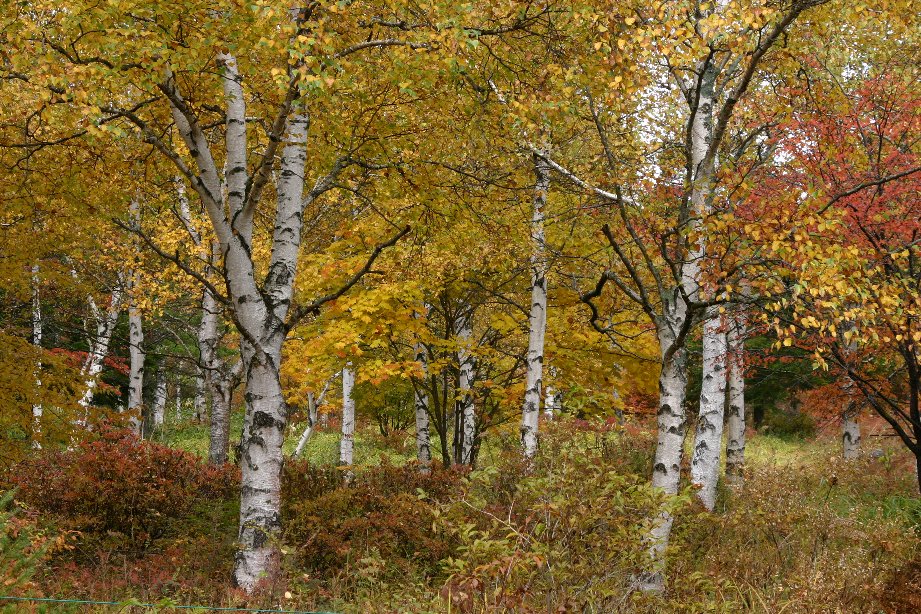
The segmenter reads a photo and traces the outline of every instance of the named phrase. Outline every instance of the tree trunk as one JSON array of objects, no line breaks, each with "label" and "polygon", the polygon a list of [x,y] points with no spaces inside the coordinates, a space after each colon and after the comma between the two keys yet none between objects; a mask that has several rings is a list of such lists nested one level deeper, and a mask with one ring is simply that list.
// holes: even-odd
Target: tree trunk
[{"label": "tree trunk", "polygon": [[538,447],[538,432],[544,356],[544,347],[547,313],[547,263],[545,249],[544,224],[544,212],[546,205],[550,179],[550,168],[542,157],[535,154],[533,158],[536,180],[531,223],[530,227],[532,247],[531,262],[531,303],[529,317],[529,337],[526,361],[526,379],[524,401],[522,411],[521,439],[525,458],[530,459],[536,454]]},{"label": "tree trunk", "polygon": [[470,344],[472,336],[471,318],[468,313],[459,317],[457,321],[457,337],[459,346],[457,351],[459,369],[458,386],[457,418],[455,428],[460,430],[454,435],[457,442],[455,453],[455,464],[471,465],[476,435],[476,421],[475,408],[472,393],[474,363],[470,351]]},{"label": "tree trunk", "polygon": [[267,335],[244,361],[246,372],[245,408],[250,420],[244,420],[244,430],[241,440],[241,504],[238,543],[243,546],[237,551],[234,578],[237,585],[251,592],[262,579],[271,579],[277,572],[280,561],[276,542],[281,526],[280,519],[282,452],[287,416],[287,411],[279,376],[284,330],[278,325],[274,334]]},{"label": "tree trunk", "polygon": [[559,395],[553,387],[548,385],[546,389],[544,400],[544,415],[547,421],[553,420],[555,415],[559,412],[560,406],[560,402]]},{"label": "tree trunk", "polygon": [[[131,415],[130,420],[132,430],[140,436],[142,429],[144,411],[143,402],[143,389],[146,353],[144,347],[143,319],[139,310],[137,309],[135,300],[132,296],[129,308],[129,372],[128,411]],[[132,291],[134,285],[132,281]]]},{"label": "tree trunk", "polygon": [[[659,405],[657,417],[657,428],[658,436],[654,459],[652,486],[660,489],[668,495],[675,495],[678,491],[685,433],[686,419],[684,407],[688,377],[687,370],[687,349],[682,345],[673,348],[671,355],[666,352],[674,343],[669,334],[674,326],[660,327],[659,336],[663,354],[659,383]],[[640,577],[640,587],[647,591],[661,591],[664,587],[664,556],[673,522],[673,516],[664,510],[655,521],[648,540],[652,568]]]},{"label": "tree trunk", "polygon": [[[430,426],[429,419],[429,397],[423,388],[419,387],[414,393],[417,459],[420,465],[420,472],[425,473],[430,472],[431,460]],[[419,342],[415,346],[415,360],[420,363],[423,371],[423,382],[427,377],[428,373],[427,364],[427,354],[425,346]]]},{"label": "tree trunk", "polygon": [[165,410],[167,399],[167,382],[164,364],[161,364],[156,371],[155,389],[151,417],[152,430],[158,429],[164,424]]},{"label": "tree trunk", "polygon": [[108,355],[111,339],[120,313],[122,296],[121,279],[110,295],[110,305],[104,313],[99,310],[92,296],[88,296],[88,303],[97,323],[95,339],[90,340],[88,355],[81,370],[86,382],[84,392],[79,402],[83,408],[89,408],[92,404],[99,375],[103,368],[105,359]]},{"label": "tree trunk", "polygon": [[[40,350],[42,341],[42,332],[43,325],[40,294],[39,265],[35,264],[31,270],[31,308],[32,342],[35,347]],[[43,410],[41,402],[32,404],[32,447],[40,450],[41,425]],[[40,358],[35,364],[35,377],[36,393],[40,393],[42,364]]]},{"label": "tree trunk", "polygon": [[216,465],[222,465],[228,461],[231,408],[233,391],[236,386],[236,377],[232,374],[225,374],[219,370],[213,370],[207,378],[210,387],[211,411],[209,425],[209,463]]},{"label": "tree trunk", "polygon": [[727,351],[727,342],[725,320],[720,314],[718,307],[713,306],[707,309],[703,333],[703,376],[701,390],[699,411],[691,467],[691,480],[698,488],[697,496],[705,508],[710,511],[714,509],[719,476],[727,377],[726,369]]},{"label": "tree trunk", "polygon": [[302,434],[299,440],[293,455],[295,457],[299,457],[302,453],[311,436],[318,421],[319,407],[324,404],[326,395],[333,380],[333,376],[325,382],[324,387],[318,397],[312,392],[308,394],[308,426]]},{"label": "tree trunk", "polygon": [[745,319],[743,314],[737,313],[731,319],[727,333],[728,357],[727,369],[728,373],[728,416],[727,420],[726,471],[727,481],[738,484],[742,482],[744,477],[744,463],[746,438],[745,387],[745,350],[744,346],[745,330]]},{"label": "tree trunk", "polygon": [[860,450],[861,436],[860,426],[857,419],[859,413],[860,407],[856,402],[850,401],[841,416],[842,422],[842,438],[843,458],[846,460],[852,460],[858,458]]},{"label": "tree trunk", "polygon": [[354,378],[354,373],[350,362],[342,369],[342,411],[340,453],[339,459],[340,465],[349,466],[353,465],[355,416],[355,405],[353,396]]}]

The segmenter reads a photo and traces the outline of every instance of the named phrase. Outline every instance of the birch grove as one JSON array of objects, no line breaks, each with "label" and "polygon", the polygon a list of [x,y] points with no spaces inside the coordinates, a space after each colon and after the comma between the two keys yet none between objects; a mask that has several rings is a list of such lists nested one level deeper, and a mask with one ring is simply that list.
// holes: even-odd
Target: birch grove
[{"label": "birch grove", "polygon": [[[908,502],[921,485],[921,242],[921,115],[917,11],[905,0],[834,3],[829,0],[552,1],[239,3],[224,5],[36,0],[0,10],[0,190],[6,207],[0,212],[0,486],[25,504],[26,516],[0,496],[0,535],[15,528],[0,561],[35,553],[34,594],[17,574],[9,594],[62,595],[79,584],[92,604],[103,586],[125,588],[123,598],[289,609],[361,608],[379,598],[399,610],[618,611],[632,608],[736,611],[751,606],[751,593],[716,588],[751,587],[763,608],[913,610],[915,536]],[[61,526],[75,546],[43,550],[48,526]],[[859,538],[877,555],[868,568],[849,545]],[[782,527],[784,565],[777,567],[777,527]],[[861,437],[873,438],[873,454],[861,454]]]}]

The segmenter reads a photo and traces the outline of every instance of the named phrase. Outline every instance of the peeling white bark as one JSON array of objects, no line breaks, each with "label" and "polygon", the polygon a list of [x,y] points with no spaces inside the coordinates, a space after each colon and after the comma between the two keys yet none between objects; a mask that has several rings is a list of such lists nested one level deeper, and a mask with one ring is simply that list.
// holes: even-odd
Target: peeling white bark
[{"label": "peeling white bark", "polygon": [[[79,403],[84,408],[89,408],[92,404],[94,395],[98,382],[98,377],[103,368],[105,359],[108,355],[111,340],[122,306],[122,280],[120,279],[110,295],[110,303],[104,314],[97,306],[92,295],[88,296],[88,303],[91,312],[96,320],[96,333],[94,338],[90,340],[90,348],[86,359],[80,372],[85,379],[85,387]],[[85,423],[86,415],[83,420]]]},{"label": "peeling white bark", "polygon": [[728,415],[726,424],[727,434],[726,457],[726,476],[729,483],[741,483],[744,475],[746,424],[745,395],[745,351],[744,347],[745,331],[745,318],[743,313],[736,313],[731,319],[727,333],[728,355]]},{"label": "peeling white bark", "polygon": [[[430,425],[429,420],[429,400],[427,392],[420,388],[415,391],[414,399],[415,409],[415,425],[417,458],[420,464],[420,471],[427,474],[430,470],[431,460]],[[424,380],[428,374],[428,355],[425,346],[421,343],[415,343],[415,359],[421,365]]]},{"label": "peeling white bark", "polygon": [[[39,265],[35,264],[31,270],[31,308],[32,342],[36,348],[41,349],[43,326],[40,291]],[[40,450],[41,425],[43,410],[41,403],[34,403],[32,407],[32,447]],[[35,378],[36,392],[42,387],[41,377],[42,363],[39,359],[35,366]]]},{"label": "peeling white bark", "polygon": [[163,426],[165,417],[165,411],[167,399],[167,380],[165,371],[165,367],[161,364],[156,371],[155,382],[155,388],[151,416],[152,429],[157,429]]},{"label": "peeling white bark", "polygon": [[315,396],[312,392],[308,394],[308,425],[302,434],[299,440],[293,455],[295,457],[299,457],[302,453],[311,436],[318,419],[319,407],[324,404],[326,395],[333,379],[331,376],[326,382],[319,395]]},{"label": "peeling white bark", "polygon": [[468,313],[459,317],[457,321],[457,337],[459,345],[457,354],[459,367],[458,390],[458,410],[460,414],[460,425],[461,431],[459,457],[454,461],[466,465],[472,464],[474,447],[476,435],[476,417],[472,391],[474,376],[474,360],[470,351],[470,346],[472,335],[471,317]]},{"label": "peeling white bark", "polygon": [[[130,419],[131,429],[140,436],[142,429],[142,417],[144,413],[143,402],[143,388],[146,353],[144,347],[143,318],[132,295],[129,306],[129,384],[127,409],[132,414]],[[132,292],[134,287],[134,281],[132,277]]]},{"label": "peeling white bark", "polygon": [[[705,254],[705,238],[702,234],[700,239],[682,263],[680,274],[681,289],[676,288],[670,296],[663,297],[662,316],[656,319],[656,327],[662,353],[658,423],[658,438],[653,471],[652,485],[671,495],[677,494],[685,431],[685,416],[684,405],[687,381],[687,360],[686,339],[679,338],[680,332],[687,329],[693,316],[681,291],[692,300],[698,297],[702,260]],[[714,158],[707,155],[713,136],[714,93],[716,69],[711,62],[703,62],[696,84],[697,105],[692,118],[688,153],[692,171],[689,200],[693,218],[689,223],[692,229],[699,228],[699,220],[709,211],[714,179]],[[673,518],[669,513],[663,511],[651,532],[649,543],[653,568],[640,579],[641,589],[648,591],[660,591],[664,589],[664,555],[669,539]]]},{"label": "peeling white bark", "polygon": [[534,154],[533,159],[536,180],[530,229],[532,247],[531,262],[531,301],[529,317],[529,339],[526,360],[526,379],[522,418],[521,435],[524,457],[530,459],[536,454],[538,447],[538,435],[547,312],[547,280],[548,266],[545,247],[544,222],[544,213],[546,206],[550,180],[550,169],[543,157]]},{"label": "peeling white bark", "polygon": [[725,319],[719,314],[719,308],[714,306],[707,309],[705,317],[703,335],[703,355],[702,362],[703,370],[698,419],[691,463],[691,482],[698,487],[697,496],[706,509],[712,511],[715,505],[716,493],[719,478],[727,377],[726,365],[727,359],[727,343]]},{"label": "peeling white bark", "polygon": [[352,395],[355,375],[350,362],[342,369],[342,411],[341,432],[339,464],[347,467],[353,465],[355,419],[355,403]]}]

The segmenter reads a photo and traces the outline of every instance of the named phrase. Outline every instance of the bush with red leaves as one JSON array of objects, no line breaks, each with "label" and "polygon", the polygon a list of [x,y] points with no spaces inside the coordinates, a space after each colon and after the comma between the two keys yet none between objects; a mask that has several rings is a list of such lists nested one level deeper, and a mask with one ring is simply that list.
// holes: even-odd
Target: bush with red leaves
[{"label": "bush with red leaves", "polygon": [[53,517],[65,530],[116,537],[133,549],[145,549],[153,540],[162,536],[172,521],[187,517],[200,502],[231,497],[237,489],[238,479],[235,468],[209,466],[192,454],[140,439],[129,431],[103,426],[94,437],[67,451],[45,451],[13,468],[8,479],[18,490],[16,497],[44,515]]}]

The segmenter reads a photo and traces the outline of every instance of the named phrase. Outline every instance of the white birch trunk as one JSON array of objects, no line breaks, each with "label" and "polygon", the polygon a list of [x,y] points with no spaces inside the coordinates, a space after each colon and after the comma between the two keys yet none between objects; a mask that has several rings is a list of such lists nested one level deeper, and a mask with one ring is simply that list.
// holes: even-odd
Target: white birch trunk
[{"label": "white birch trunk", "polygon": [[544,212],[546,205],[550,179],[550,170],[543,158],[535,154],[533,158],[536,180],[531,223],[530,227],[532,247],[531,262],[531,301],[529,317],[529,339],[526,360],[526,382],[522,416],[521,437],[525,459],[530,459],[536,454],[538,447],[538,434],[547,311],[547,263],[545,249],[544,224]]},{"label": "white birch trunk", "polygon": [[355,419],[355,405],[353,396],[354,378],[354,372],[349,362],[342,370],[342,410],[341,433],[339,463],[344,466],[349,466],[353,465]]},{"label": "white birch trunk", "polygon": [[472,394],[472,388],[474,376],[474,365],[470,350],[472,335],[471,316],[467,314],[458,318],[457,329],[457,336],[459,344],[458,353],[459,375],[458,387],[461,435],[459,464],[471,465],[476,435],[476,420],[475,407]]},{"label": "white birch trunk", "polygon": [[175,391],[175,416],[177,421],[181,419],[182,415],[182,393],[181,380],[178,375],[174,383]]},{"label": "white birch trunk", "polygon": [[127,411],[131,413],[130,422],[132,430],[140,436],[142,430],[142,420],[144,412],[143,403],[143,388],[146,353],[144,347],[143,319],[132,296],[129,308],[129,386]]},{"label": "white birch trunk", "polygon": [[[680,469],[685,433],[685,412],[684,407],[687,383],[687,350],[683,346],[678,348],[668,357],[664,352],[659,381],[659,405],[657,417],[658,436],[654,459],[652,486],[660,489],[669,495],[677,495],[680,477]],[[673,518],[670,513],[663,511],[655,521],[648,540],[650,557],[653,567],[641,576],[639,584],[643,590],[652,591],[662,590],[664,583],[663,571],[665,550],[668,544]],[[671,346],[667,333],[660,332],[660,343],[664,349]]]},{"label": "white birch trunk", "polygon": [[860,452],[861,434],[859,422],[857,420],[860,407],[856,402],[850,402],[848,406],[842,413],[842,442],[843,458],[846,460],[853,460],[858,458]]},{"label": "white birch trunk", "polygon": [[[415,391],[414,399],[415,409],[415,426],[417,457],[420,464],[420,472],[425,473],[430,472],[431,458],[430,428],[429,415],[429,401],[428,394],[421,388]],[[420,363],[423,373],[423,380],[428,376],[428,358],[425,346],[421,343],[415,343],[415,360]]]},{"label": "white birch trunk", "polygon": [[561,409],[561,395],[554,387],[547,385],[544,400],[544,413],[545,419],[549,421],[554,419]]},{"label": "white birch trunk", "polygon": [[745,352],[744,348],[745,328],[745,319],[743,314],[737,312],[731,320],[727,333],[728,353],[728,403],[726,459],[726,474],[728,482],[737,484],[742,482],[745,456],[746,433],[745,386]]},{"label": "white birch trunk", "polygon": [[[663,315],[655,325],[663,354],[660,378],[660,393],[658,417],[658,438],[653,471],[652,485],[671,495],[677,494],[685,431],[685,416],[684,405],[687,381],[687,360],[686,339],[678,339],[679,331],[686,329],[693,315],[678,288],[672,295],[664,298]],[[714,172],[713,161],[706,156],[712,139],[715,71],[712,63],[705,63],[697,82],[698,103],[692,122],[689,146],[689,154],[692,173],[689,200],[693,218],[700,219],[709,211]],[[674,518],[664,510],[652,529],[649,542],[653,568],[640,579],[641,589],[648,591],[660,591],[664,589],[664,556]],[[702,236],[682,263],[680,281],[686,295],[692,300],[698,297],[701,262],[705,254],[705,237]],[[699,227],[699,223],[692,220],[690,224],[693,230]]]},{"label": "white birch trunk", "polygon": [[229,451],[229,443],[231,406],[233,391],[237,380],[234,375],[226,375],[219,371],[212,371],[207,378],[210,387],[211,407],[209,426],[209,463],[215,465],[221,465],[227,462]]},{"label": "white birch trunk", "polygon": [[707,309],[704,323],[703,338],[703,369],[699,411],[691,464],[691,482],[698,487],[697,496],[705,508],[711,512],[714,508],[719,477],[727,378],[726,364],[727,360],[727,342],[725,320],[720,314],[718,307],[712,306]]},{"label": "white birch trunk", "polygon": [[308,393],[308,413],[307,420],[308,424],[306,428],[299,439],[293,454],[295,458],[299,457],[302,453],[312,434],[316,420],[316,403],[314,393]]},{"label": "white birch trunk", "polygon": [[[41,350],[43,326],[40,291],[39,265],[35,264],[31,270],[31,308],[32,342],[36,349]],[[40,450],[41,425],[43,410],[41,402],[32,404],[32,447]],[[42,363],[40,359],[35,364],[35,377],[36,395],[40,392],[42,383],[41,378]]]},{"label": "white birch trunk", "polygon": [[164,366],[161,363],[156,372],[155,387],[151,417],[151,422],[153,429],[157,429],[163,426],[164,422],[167,399],[167,380]]},{"label": "white birch trunk", "polygon": [[[285,322],[293,294],[304,207],[304,180],[308,118],[302,115],[292,115],[287,122],[286,143],[281,158],[271,256],[263,293],[254,282],[253,263],[248,252],[253,220],[250,216],[241,221],[240,235],[246,243],[246,249],[229,249],[225,258],[229,275],[235,313],[251,339],[244,339],[244,362],[246,369],[246,413],[241,441],[242,461],[240,528],[234,578],[238,586],[249,592],[254,590],[260,579],[277,575],[280,563],[277,541],[280,530],[281,487],[284,437],[288,414],[280,381],[282,349],[286,334]],[[242,91],[234,62],[228,62],[224,85],[228,90],[228,155],[232,144],[245,139],[245,117],[242,111]],[[244,197],[246,189],[245,146],[239,155],[241,159],[228,162],[228,199],[232,204]],[[239,96],[241,109],[236,110],[234,101]]]},{"label": "white birch trunk", "polygon": [[[95,391],[98,381],[98,377],[103,368],[105,359],[108,355],[111,338],[115,328],[121,307],[122,296],[121,279],[110,295],[110,304],[104,315],[98,308],[92,296],[88,296],[88,303],[97,323],[95,338],[90,341],[90,349],[81,371],[85,379],[85,388],[79,403],[83,408],[88,409],[92,404]],[[85,425],[86,417],[84,414],[83,422]]]},{"label": "white birch trunk", "polygon": [[300,438],[293,454],[294,457],[300,457],[314,430],[318,420],[319,407],[324,404],[326,395],[333,379],[331,376],[326,382],[318,397],[312,392],[308,394],[308,425],[302,434]]},{"label": "white birch trunk", "polygon": [[193,414],[193,418],[195,422],[201,422],[207,413],[208,403],[208,396],[205,370],[198,368],[196,373],[194,381]]}]

